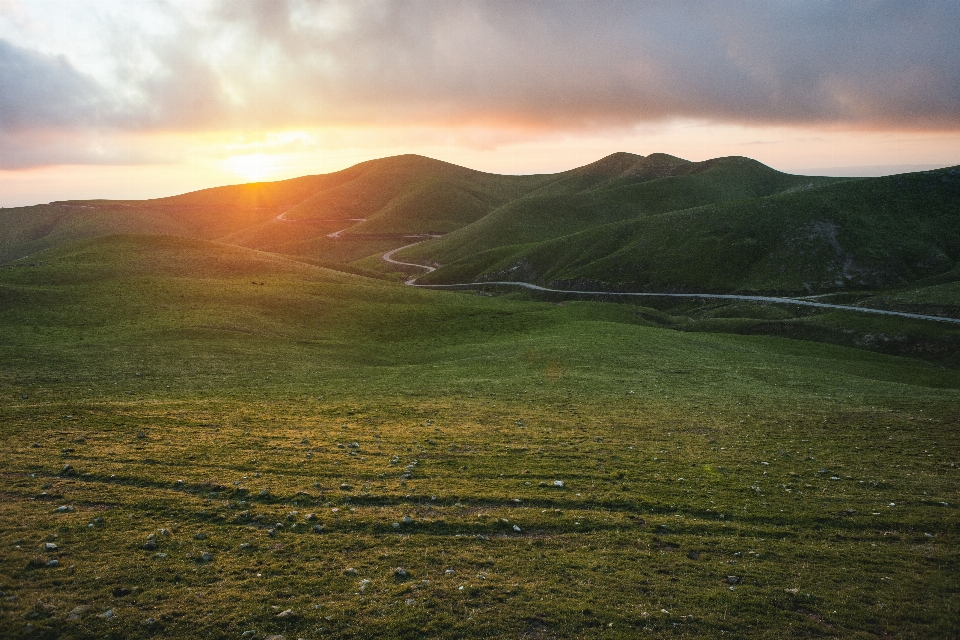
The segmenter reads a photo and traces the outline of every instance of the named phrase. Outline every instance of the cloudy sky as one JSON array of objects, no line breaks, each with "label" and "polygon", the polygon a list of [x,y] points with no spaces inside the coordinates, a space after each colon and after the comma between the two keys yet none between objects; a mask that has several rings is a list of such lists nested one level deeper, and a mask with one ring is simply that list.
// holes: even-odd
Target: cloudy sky
[{"label": "cloudy sky", "polygon": [[66,198],[159,196],[215,185],[333,171],[366,159],[411,152],[503,174],[569,169],[615,151],[665,152],[694,160],[744,154],[786,171],[868,175],[960,163],[960,2],[856,0],[631,1],[149,0],[0,0],[0,207]]}]

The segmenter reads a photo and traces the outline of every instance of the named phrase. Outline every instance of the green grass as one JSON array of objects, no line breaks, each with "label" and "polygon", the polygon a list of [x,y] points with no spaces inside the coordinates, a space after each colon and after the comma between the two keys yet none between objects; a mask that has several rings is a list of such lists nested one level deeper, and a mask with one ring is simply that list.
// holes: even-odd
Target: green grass
[{"label": "green grass", "polygon": [[[34,266],[0,268],[0,427],[5,447],[0,463],[0,635],[7,637],[239,637],[244,630],[294,637],[718,637],[953,637],[958,631],[957,537],[958,371],[919,360],[769,336],[684,332],[658,326],[680,316],[643,307],[416,290],[341,273],[250,250],[172,238],[120,236],[82,242],[37,257]],[[765,315],[743,308],[727,316]],[[157,549],[142,548],[154,533]]]}]

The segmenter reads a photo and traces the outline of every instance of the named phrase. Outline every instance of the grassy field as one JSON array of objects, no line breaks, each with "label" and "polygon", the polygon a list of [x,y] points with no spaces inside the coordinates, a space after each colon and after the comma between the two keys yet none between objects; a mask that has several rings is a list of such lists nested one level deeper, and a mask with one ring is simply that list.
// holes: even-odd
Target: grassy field
[{"label": "grassy field", "polygon": [[76,243],[0,270],[0,423],[5,447],[0,464],[0,636],[14,638],[297,637],[744,637],[949,638],[960,631],[957,533],[960,372],[943,364],[770,336],[683,331],[660,324],[667,311],[629,305],[414,290],[235,247],[172,238],[116,236]]}]

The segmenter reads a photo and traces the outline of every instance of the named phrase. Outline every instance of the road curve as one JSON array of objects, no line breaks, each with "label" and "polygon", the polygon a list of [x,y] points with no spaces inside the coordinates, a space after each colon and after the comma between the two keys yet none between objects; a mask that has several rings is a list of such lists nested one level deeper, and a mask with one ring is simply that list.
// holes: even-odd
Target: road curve
[{"label": "road curve", "polygon": [[[397,252],[407,248],[421,243],[424,240],[418,240],[418,241],[389,251],[381,256],[381,260],[388,263],[400,266],[404,266],[420,268],[425,270],[424,274],[432,272],[437,268],[429,266],[412,263],[401,262],[393,259],[392,256]],[[405,281],[405,284],[411,286],[431,286],[429,285],[416,285],[415,283],[417,278],[415,277]]]},{"label": "road curve", "polygon": [[[645,297],[662,297],[737,300],[783,304],[867,313],[960,324],[960,319],[928,315],[834,304],[815,302],[807,300],[780,297],[727,294],[673,293],[645,293],[623,292],[587,291],[552,289],[529,283],[519,282],[500,281],[442,285],[417,285],[414,279],[406,282],[411,286],[440,289],[474,288],[488,285],[515,286],[543,292],[604,296]],[[430,271],[436,270],[430,267]]]}]

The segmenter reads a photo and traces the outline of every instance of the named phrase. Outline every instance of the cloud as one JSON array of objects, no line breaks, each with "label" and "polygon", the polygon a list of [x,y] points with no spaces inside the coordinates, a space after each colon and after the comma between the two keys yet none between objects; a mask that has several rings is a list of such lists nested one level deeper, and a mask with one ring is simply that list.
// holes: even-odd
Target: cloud
[{"label": "cloud", "polygon": [[960,130],[960,3],[949,0],[818,2],[769,2],[764,0],[665,2],[494,1],[254,0],[170,0],[150,6],[163,13],[163,29],[138,29],[136,21],[89,22],[82,37],[105,39],[114,72],[108,82],[89,74],[66,59],[0,41],[0,130],[7,138],[35,131],[174,131],[348,126],[367,127],[430,126],[574,132],[619,127],[681,118],[720,123],[822,125],[865,128]]}]

